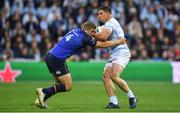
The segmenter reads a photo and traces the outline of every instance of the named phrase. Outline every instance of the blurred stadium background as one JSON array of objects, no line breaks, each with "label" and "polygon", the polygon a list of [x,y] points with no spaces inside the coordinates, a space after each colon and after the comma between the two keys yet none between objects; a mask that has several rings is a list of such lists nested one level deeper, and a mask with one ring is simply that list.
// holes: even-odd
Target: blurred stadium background
[{"label": "blurred stadium background", "polygon": [[[21,72],[20,76],[16,77],[16,84],[5,84],[3,83],[2,73],[0,76],[0,111],[39,111],[35,107],[31,107],[29,103],[34,101],[35,97],[33,93],[36,87],[44,87],[52,83],[50,74],[49,74],[44,62],[44,58],[49,49],[69,31],[75,27],[80,27],[83,22],[89,20],[99,25],[103,24],[96,20],[97,8],[101,6],[110,6],[112,9],[113,15],[120,23],[124,30],[128,45],[131,51],[132,56],[131,61],[123,73],[122,76],[134,89],[138,96],[142,99],[139,103],[139,107],[135,111],[180,111],[180,84],[171,84],[174,78],[176,82],[180,82],[180,65],[178,61],[180,61],[180,0],[0,0],[0,74],[7,68],[6,61],[10,61],[11,70],[20,70]],[[75,87],[72,93],[66,95],[56,96],[49,104],[54,107],[46,111],[85,111],[118,112],[118,110],[106,110],[102,108],[108,100],[101,82],[101,78],[105,61],[109,57],[107,49],[95,49],[87,47],[81,51],[81,53],[73,56],[68,59],[68,63],[72,76],[75,81],[74,85]],[[124,107],[127,103],[125,95],[120,94]],[[82,100],[82,94],[90,98],[83,98],[87,100],[85,105]],[[125,107],[120,110],[123,111],[128,111],[126,107]],[[91,92],[97,92],[96,96]],[[64,103],[57,101],[61,99]],[[94,108],[88,107],[90,106],[97,106]],[[21,90],[25,97],[22,97]],[[173,78],[173,73],[177,77]],[[99,101],[93,98],[101,99]],[[97,86],[97,90],[93,88]],[[70,103],[72,106],[68,107]]]},{"label": "blurred stadium background", "polygon": [[[180,60],[180,15],[180,0],[111,0],[105,0],[100,1],[96,0],[1,0],[0,23],[0,28],[1,32],[0,37],[0,46],[1,60],[5,57],[15,58],[20,58],[33,59],[38,61],[43,59],[48,50],[70,30],[74,27],[80,26],[85,20],[90,20],[98,25],[100,25],[96,18],[96,11],[99,6],[111,6],[113,13],[114,17],[117,18],[123,28],[125,33],[128,40],[129,47],[131,48],[132,58],[134,60],[146,60],[150,59],[155,60]],[[78,55],[74,57],[72,57],[71,61],[82,61],[92,59],[106,59],[108,56],[106,50],[100,49],[92,49],[88,47]]]}]

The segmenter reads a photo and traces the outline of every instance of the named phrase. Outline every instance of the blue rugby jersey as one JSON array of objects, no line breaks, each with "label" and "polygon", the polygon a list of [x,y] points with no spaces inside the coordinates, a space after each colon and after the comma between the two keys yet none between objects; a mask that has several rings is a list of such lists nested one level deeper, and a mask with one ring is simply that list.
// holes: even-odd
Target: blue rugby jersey
[{"label": "blue rugby jersey", "polygon": [[96,40],[92,38],[85,34],[85,33],[82,29],[78,28],[77,28],[75,29],[74,29],[70,31],[55,45],[49,52],[58,58],[65,59],[75,54],[79,53],[81,49],[87,45],[92,46],[90,47],[95,47],[96,45]]}]

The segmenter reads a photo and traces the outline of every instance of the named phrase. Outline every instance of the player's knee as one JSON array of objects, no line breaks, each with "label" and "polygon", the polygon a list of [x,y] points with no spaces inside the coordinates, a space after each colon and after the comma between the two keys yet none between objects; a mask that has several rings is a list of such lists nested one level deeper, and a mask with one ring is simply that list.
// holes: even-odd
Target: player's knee
[{"label": "player's knee", "polygon": [[65,85],[66,91],[71,91],[72,87],[72,82],[70,83],[66,83]]},{"label": "player's knee", "polygon": [[111,79],[114,81],[116,81],[118,78],[119,77],[118,74],[114,73],[111,74]]}]

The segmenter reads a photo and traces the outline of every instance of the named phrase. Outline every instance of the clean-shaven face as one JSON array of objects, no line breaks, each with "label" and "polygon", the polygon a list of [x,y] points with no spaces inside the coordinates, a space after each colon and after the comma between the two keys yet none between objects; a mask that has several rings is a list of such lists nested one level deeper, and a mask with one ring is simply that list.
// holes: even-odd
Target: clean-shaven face
[{"label": "clean-shaven face", "polygon": [[85,30],[85,32],[88,36],[93,37],[94,36],[96,32],[95,29],[91,28],[93,29]]},{"label": "clean-shaven face", "polygon": [[108,20],[109,15],[110,14],[103,11],[104,10],[99,10],[98,12],[98,16],[97,17],[100,21],[105,22]]}]

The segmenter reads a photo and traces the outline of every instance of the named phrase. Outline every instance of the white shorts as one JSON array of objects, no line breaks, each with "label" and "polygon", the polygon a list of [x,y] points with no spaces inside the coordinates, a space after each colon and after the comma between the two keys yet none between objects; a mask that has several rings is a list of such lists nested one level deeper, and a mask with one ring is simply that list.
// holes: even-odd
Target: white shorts
[{"label": "white shorts", "polygon": [[124,69],[129,62],[130,60],[131,55],[130,57],[130,53],[125,53],[127,54],[119,54],[118,56],[116,55],[111,55],[106,64],[105,67],[107,66],[108,67],[112,67],[112,63],[113,65],[115,63],[121,65]]}]

